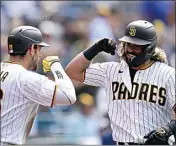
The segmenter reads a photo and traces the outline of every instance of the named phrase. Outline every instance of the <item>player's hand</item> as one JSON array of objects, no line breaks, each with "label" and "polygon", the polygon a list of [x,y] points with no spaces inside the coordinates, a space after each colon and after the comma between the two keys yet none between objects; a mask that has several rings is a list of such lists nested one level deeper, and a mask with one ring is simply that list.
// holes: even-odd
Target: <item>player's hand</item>
[{"label": "player's hand", "polygon": [[145,143],[143,144],[146,145],[169,145],[168,140],[170,136],[169,131],[168,131],[164,128],[160,128],[156,130],[154,130],[150,132],[145,136],[144,135],[144,139],[146,139]]},{"label": "player's hand", "polygon": [[97,42],[97,46],[102,50],[100,51],[103,51],[112,55],[115,55],[115,50],[117,49],[117,45],[116,42],[110,39],[105,38]]},{"label": "player's hand", "polygon": [[42,63],[43,67],[43,70],[46,74],[46,72],[50,72],[51,70],[51,65],[56,62],[60,62],[60,60],[58,56],[47,56],[47,57],[43,59]]},{"label": "player's hand", "polygon": [[144,139],[146,138],[145,144],[147,145],[151,144],[158,145],[172,145],[176,142],[175,138],[176,140],[176,120],[171,120],[167,125],[156,130],[154,130],[149,133],[145,136],[144,135]]}]

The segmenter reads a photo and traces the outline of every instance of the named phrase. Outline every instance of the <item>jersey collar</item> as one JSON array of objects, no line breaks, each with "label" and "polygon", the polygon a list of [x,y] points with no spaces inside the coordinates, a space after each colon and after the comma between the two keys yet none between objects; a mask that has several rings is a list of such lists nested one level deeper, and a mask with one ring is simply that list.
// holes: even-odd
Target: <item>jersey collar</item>
[{"label": "jersey collar", "polygon": [[17,62],[9,60],[5,61],[2,62],[7,63],[18,64]]},{"label": "jersey collar", "polygon": [[155,61],[151,61],[150,63],[146,65],[144,64],[139,67],[141,69],[139,70],[144,70],[150,67]]}]

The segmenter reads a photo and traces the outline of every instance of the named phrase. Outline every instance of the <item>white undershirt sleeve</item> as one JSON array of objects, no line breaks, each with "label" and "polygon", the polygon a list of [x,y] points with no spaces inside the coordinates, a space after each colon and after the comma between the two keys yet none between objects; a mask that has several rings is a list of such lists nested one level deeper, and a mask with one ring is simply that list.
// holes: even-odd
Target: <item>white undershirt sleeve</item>
[{"label": "white undershirt sleeve", "polygon": [[55,93],[55,104],[60,105],[68,105],[73,104],[76,100],[76,96],[74,87],[71,80],[65,72],[63,68],[59,62],[55,62],[53,65],[52,63],[51,70],[54,76],[55,80],[55,82],[57,86]]}]

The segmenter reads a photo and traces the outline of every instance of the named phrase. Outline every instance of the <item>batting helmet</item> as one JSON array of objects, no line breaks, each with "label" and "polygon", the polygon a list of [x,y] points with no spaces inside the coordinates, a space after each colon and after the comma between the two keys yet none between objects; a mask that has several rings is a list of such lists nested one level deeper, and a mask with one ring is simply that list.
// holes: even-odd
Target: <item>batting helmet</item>
[{"label": "batting helmet", "polygon": [[146,61],[150,59],[154,52],[157,41],[157,37],[155,28],[153,24],[147,21],[143,20],[136,20],[138,21],[134,21],[128,24],[125,31],[125,35],[121,38],[118,40],[120,41],[129,43],[139,45],[145,46],[144,49],[144,51],[135,57],[131,59],[131,65],[136,67],[142,64]]},{"label": "batting helmet", "polygon": [[42,46],[43,47],[48,47],[49,45],[43,42],[43,39],[42,34],[40,30],[34,27],[30,26],[21,26],[14,28],[10,33],[10,35],[8,37],[8,52],[9,54],[18,55],[25,55],[29,46],[33,44]]}]

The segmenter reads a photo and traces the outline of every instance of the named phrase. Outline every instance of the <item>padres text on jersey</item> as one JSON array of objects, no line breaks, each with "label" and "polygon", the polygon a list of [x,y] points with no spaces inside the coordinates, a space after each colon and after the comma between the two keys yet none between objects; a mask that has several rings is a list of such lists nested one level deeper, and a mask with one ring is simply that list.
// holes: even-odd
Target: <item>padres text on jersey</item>
[{"label": "padres text on jersey", "polygon": [[[86,69],[84,83],[90,85],[100,87],[104,87],[106,90],[106,96],[108,103],[108,111],[109,117],[111,121],[111,126],[113,134],[113,139],[118,142],[138,142],[140,141],[135,141],[152,130],[160,127],[167,124],[173,117],[172,108],[176,102],[175,87],[175,70],[167,65],[160,62],[156,62],[144,70],[138,70],[135,75],[132,84],[131,80],[128,67],[124,66],[124,62],[109,62],[105,63],[98,63],[92,64]],[[162,114],[167,115],[163,118]],[[172,90],[168,90],[169,87]]]}]

